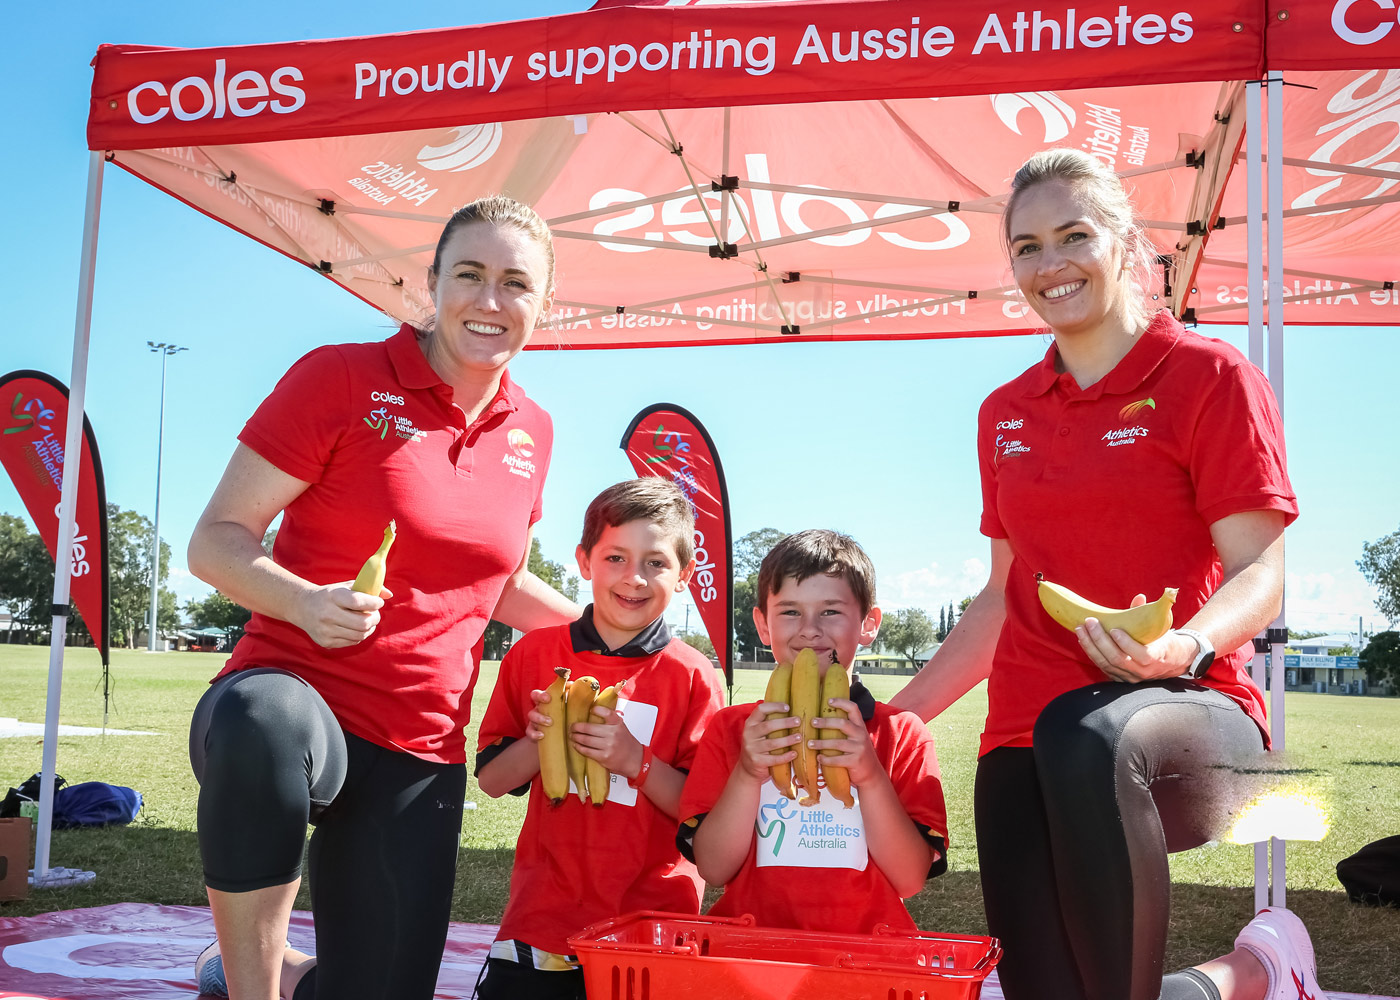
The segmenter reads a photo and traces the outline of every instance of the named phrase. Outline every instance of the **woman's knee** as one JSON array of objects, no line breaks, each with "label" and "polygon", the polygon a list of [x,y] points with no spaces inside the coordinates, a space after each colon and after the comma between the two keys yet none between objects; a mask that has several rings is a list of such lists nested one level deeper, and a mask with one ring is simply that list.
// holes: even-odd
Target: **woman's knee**
[{"label": "woman's knee", "polygon": [[1111,777],[1114,771],[1114,758],[1120,730],[1107,710],[1118,693],[1112,689],[1119,685],[1105,685],[1072,690],[1051,701],[1042,711],[1035,724],[1033,732],[1033,748],[1042,784],[1058,780],[1079,781],[1098,776]]}]

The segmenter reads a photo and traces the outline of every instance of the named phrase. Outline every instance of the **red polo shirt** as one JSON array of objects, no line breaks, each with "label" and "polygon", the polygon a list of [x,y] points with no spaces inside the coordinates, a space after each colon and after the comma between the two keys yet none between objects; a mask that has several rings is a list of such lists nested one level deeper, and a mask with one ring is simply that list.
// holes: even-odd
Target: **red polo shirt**
[{"label": "red polo shirt", "polygon": [[373,636],[350,648],[323,649],[297,626],[255,613],[222,674],[258,665],[284,668],[303,677],[323,696],[347,732],[433,762],[465,762],[464,734],[477,670],[469,651],[482,634],[508,577],[522,561],[529,527],[540,517],[542,489],[553,443],[551,418],[503,373],[499,391],[470,426],[451,392],[425,360],[412,327],[407,325],[385,342],[328,346],[310,352],[288,371],[244,427],[238,439],[281,470],[311,484],[286,508],[275,546],[275,562],[317,585],[352,579],[379,543],[389,519],[397,520],[397,537],[388,559],[386,586],[394,593]]},{"label": "red polo shirt", "polygon": [[[675,821],[615,774],[605,804],[596,808],[571,794],[558,806],[549,805],[540,781],[531,779],[526,816],[516,844],[508,904],[501,920],[498,940],[519,940],[552,954],[569,954],[568,937],[594,922],[638,909],[698,914],[704,885],[693,864],[682,857],[675,843]],[[554,667],[568,667],[574,679],[592,675],[602,687],[620,685],[620,710],[630,731],[662,761],[679,769],[689,769],[701,738],[724,700],[715,669],[707,658],[663,629],[651,651],[634,650],[640,655],[610,655],[588,649],[576,624],[532,630],[513,645],[505,657],[478,735],[479,751],[524,738],[534,690],[546,688],[554,679]]]},{"label": "red polo shirt", "polygon": [[[1125,607],[1138,592],[1154,601],[1167,586],[1179,588],[1173,623],[1184,626],[1219,586],[1223,571],[1209,534],[1210,524],[1230,514],[1258,510],[1281,510],[1289,523],[1297,517],[1296,499],[1286,473],[1282,424],[1271,388],[1260,371],[1230,345],[1188,332],[1167,312],[1159,312],[1131,350],[1107,376],[1084,390],[1054,367],[1058,353],[1053,343],[1041,362],[991,394],[979,412],[978,447],[984,505],[980,530],[989,537],[1008,539],[1014,554],[1006,587],[1006,613],[989,684],[989,712],[980,752],[1000,746],[1030,746],[1033,724],[1046,703],[1065,691],[1105,680],[1080,648],[1074,634],[1055,623],[1038,603],[1036,573],[1106,607]],[[1252,644],[1220,651],[1202,683],[1232,698],[1268,735],[1262,696],[1248,675]]]}]

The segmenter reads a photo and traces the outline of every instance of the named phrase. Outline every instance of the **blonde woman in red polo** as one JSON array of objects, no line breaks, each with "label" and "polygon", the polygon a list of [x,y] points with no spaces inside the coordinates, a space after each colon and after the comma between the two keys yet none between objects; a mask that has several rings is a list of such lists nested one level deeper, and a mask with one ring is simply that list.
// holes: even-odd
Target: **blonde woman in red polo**
[{"label": "blonde woman in red polo", "polygon": [[[1230,771],[1257,762],[1269,743],[1262,696],[1248,675],[1253,637],[1278,615],[1283,590],[1283,530],[1298,512],[1286,471],[1281,418],[1264,376],[1230,345],[1185,331],[1169,311],[1154,311],[1147,293],[1154,250],[1133,220],[1132,207],[1116,175],[1081,150],[1049,150],[1032,157],[1017,173],[1003,217],[1005,242],[1017,287],[1055,339],[1042,361],[988,396],[979,413],[978,447],[983,493],[982,532],[991,539],[991,576],[933,660],[891,703],[931,719],[982,679],[989,679],[989,711],[982,739],[975,795],[979,858],[989,930],[1006,946],[999,972],[1007,1000],[1306,1000],[1318,992],[1311,944],[1303,924],[1288,910],[1265,910],[1242,931],[1230,956],[1163,978],[1170,887],[1167,854],[1220,837],[1240,795]],[[1052,620],[1037,600],[1037,574],[1104,604],[1121,606],[1178,587],[1173,629],[1146,646],[1092,618],[1072,633]]]}]

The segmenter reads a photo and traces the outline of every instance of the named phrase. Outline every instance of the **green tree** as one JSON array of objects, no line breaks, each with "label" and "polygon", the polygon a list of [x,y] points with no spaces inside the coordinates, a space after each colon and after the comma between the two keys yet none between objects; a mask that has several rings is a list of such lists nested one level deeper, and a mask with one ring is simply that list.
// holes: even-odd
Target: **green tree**
[{"label": "green tree", "polygon": [[[569,574],[564,564],[546,559],[543,555],[539,537],[532,537],[530,551],[527,562],[527,569],[547,584],[573,601],[578,601],[580,582],[577,576]],[[489,622],[484,634],[485,642],[483,659],[500,659],[508,648],[512,631],[510,626],[494,620]]]},{"label": "green tree", "polygon": [[756,648],[764,645],[758,634],[753,618],[753,610],[756,602],[757,580],[757,572],[735,579],[733,590],[734,618],[734,641],[736,649],[735,660],[748,660],[754,657]]},{"label": "green tree", "polygon": [[1379,591],[1375,606],[1383,615],[1392,621],[1400,620],[1400,529],[1371,543],[1363,543],[1363,553],[1357,564],[1365,579]]},{"label": "green tree", "polygon": [[713,658],[715,654],[714,646],[710,640],[705,634],[698,632],[692,632],[681,637],[682,641],[696,649],[706,656]]},{"label": "green tree", "polygon": [[[145,626],[149,618],[151,579],[151,545],[154,529],[151,520],[133,511],[108,503],[109,586],[113,642],[118,645],[124,641],[129,647],[135,648],[137,631]],[[172,594],[168,607],[163,597],[157,599],[157,627],[170,628],[178,622],[178,611]],[[162,541],[159,548],[159,580],[163,584],[168,577],[170,546]]]},{"label": "green tree", "polygon": [[939,620],[937,628],[937,638],[940,642],[947,637],[949,629],[946,620],[945,610],[940,606],[939,616]]},{"label": "green tree", "polygon": [[1395,693],[1400,693],[1400,632],[1386,631],[1374,635],[1359,655],[1359,665],[1366,673],[1368,680],[1374,683],[1389,680]]},{"label": "green tree", "polygon": [[733,588],[735,660],[746,660],[754,656],[755,648],[763,645],[753,620],[753,613],[757,597],[759,567],[771,549],[788,533],[769,527],[750,532],[735,541],[733,549],[735,578]]},{"label": "green tree", "polygon": [[733,547],[734,572],[737,579],[758,573],[762,561],[776,544],[788,533],[769,527],[750,532],[736,540]]},{"label": "green tree", "polygon": [[880,630],[887,648],[904,656],[917,668],[917,657],[937,640],[937,627],[924,609],[910,608],[893,612],[885,616]]},{"label": "green tree", "polygon": [[214,591],[201,600],[190,600],[186,602],[185,613],[194,624],[200,627],[212,627],[226,629],[243,628],[251,618],[251,612],[218,591]]}]

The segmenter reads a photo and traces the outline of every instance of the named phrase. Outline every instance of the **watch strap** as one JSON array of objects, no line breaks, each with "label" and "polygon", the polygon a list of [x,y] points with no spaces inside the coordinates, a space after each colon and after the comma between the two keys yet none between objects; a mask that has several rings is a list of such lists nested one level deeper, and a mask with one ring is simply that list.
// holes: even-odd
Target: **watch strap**
[{"label": "watch strap", "polygon": [[1191,679],[1199,679],[1207,673],[1215,657],[1215,651],[1213,645],[1207,637],[1199,631],[1188,628],[1175,629],[1177,633],[1191,638],[1197,643],[1197,653],[1190,666],[1182,676]]}]

